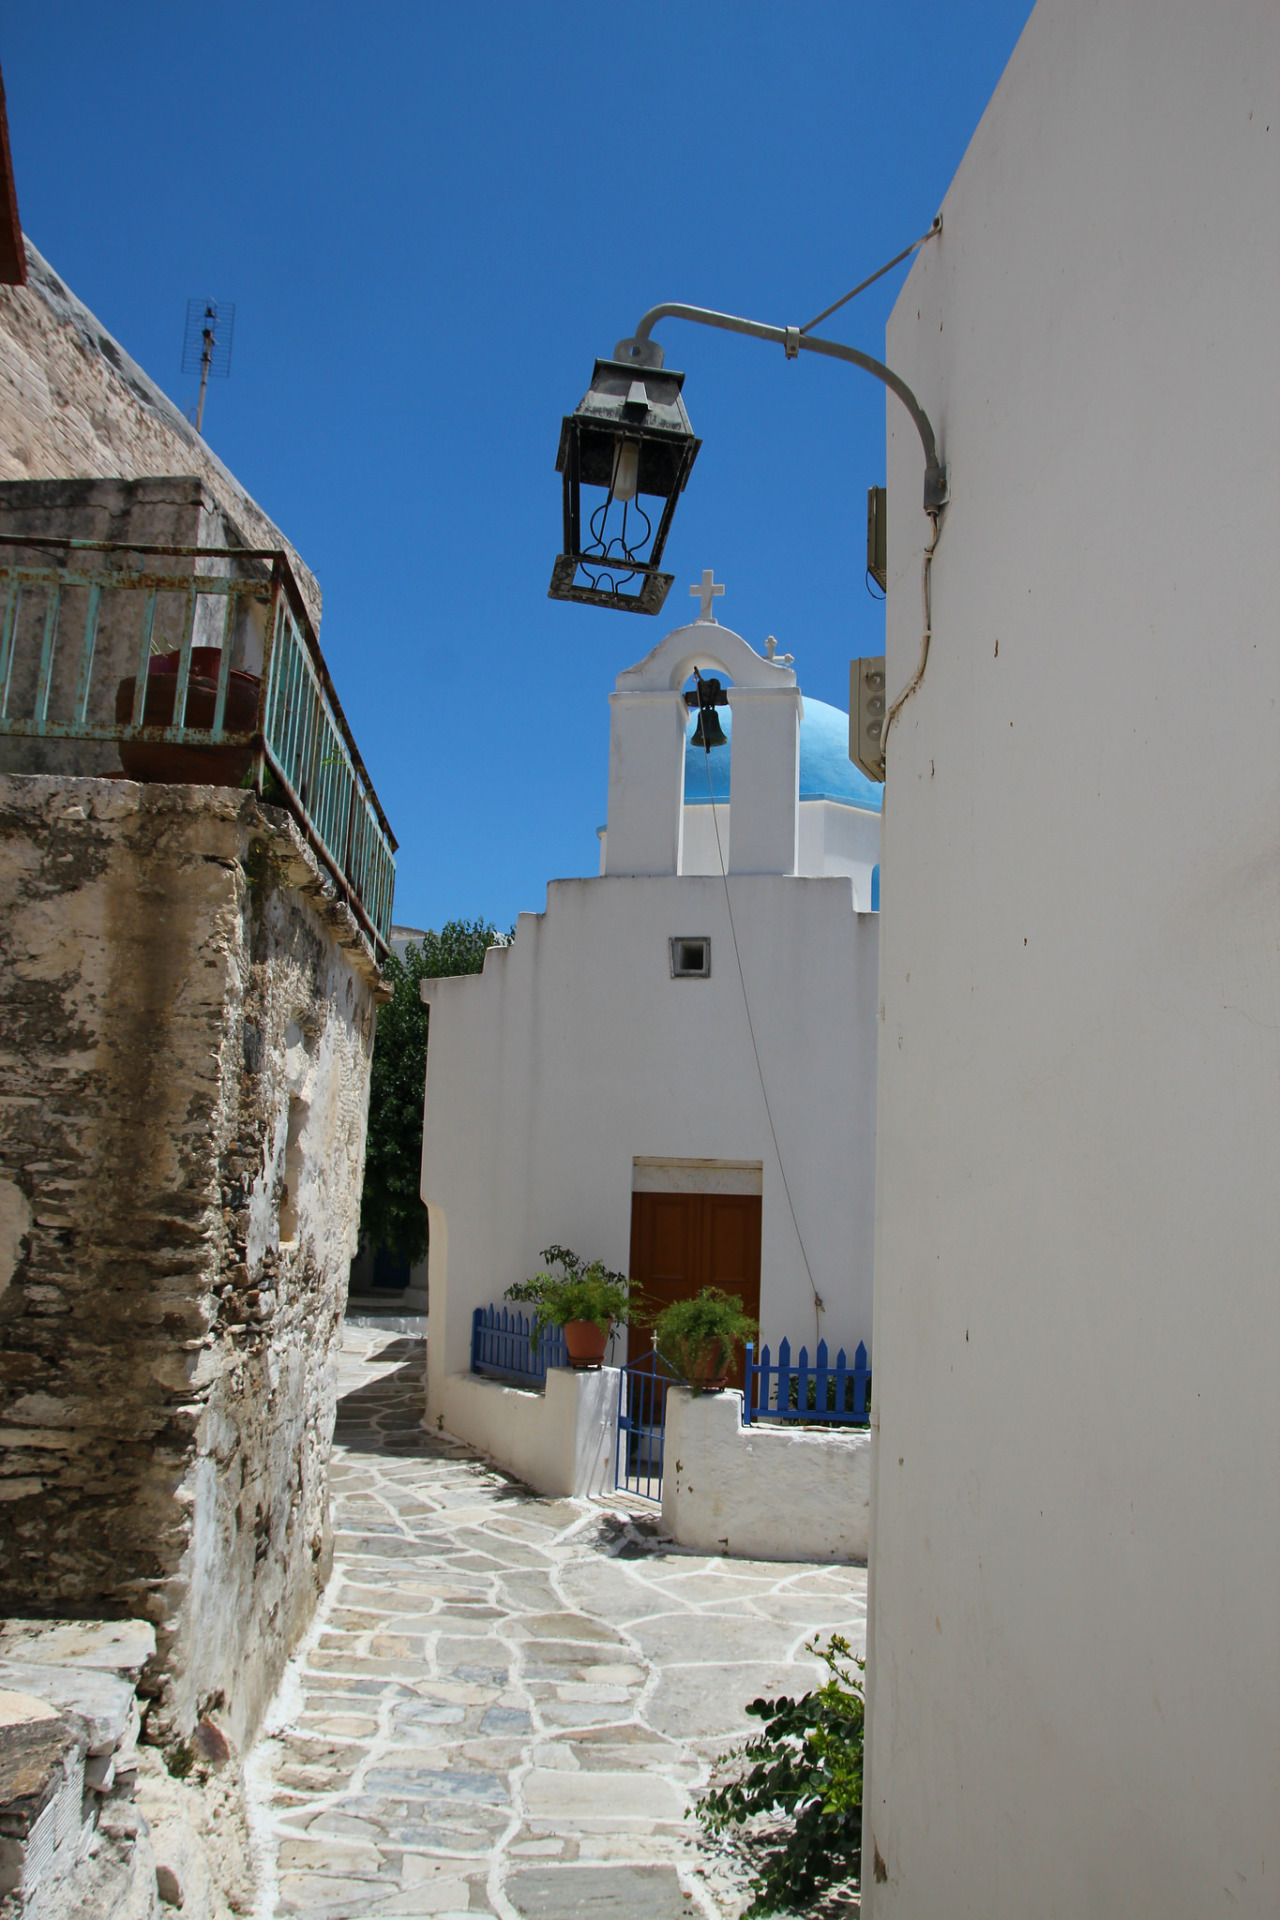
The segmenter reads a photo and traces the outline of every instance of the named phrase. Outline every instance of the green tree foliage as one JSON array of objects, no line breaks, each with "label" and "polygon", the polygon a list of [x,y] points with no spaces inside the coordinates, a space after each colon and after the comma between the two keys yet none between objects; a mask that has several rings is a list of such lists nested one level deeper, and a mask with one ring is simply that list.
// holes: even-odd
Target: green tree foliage
[{"label": "green tree foliage", "polygon": [[409,943],[403,961],[393,953],[383,967],[394,998],[379,1010],[372,1070],[365,1170],[361,1209],[361,1237],[375,1248],[384,1248],[410,1266],[424,1257],[427,1248],[428,1216],[420,1197],[424,1083],[430,1009],[420,1000],[418,986],[421,979],[480,972],[487,948],[507,943],[492,925],[479,921],[449,921],[439,933],[428,932],[420,943]]},{"label": "green tree foliage", "polygon": [[754,1857],[753,1900],[747,1914],[812,1913],[823,1896],[856,1880],[860,1869],[864,1708],[860,1670],[864,1667],[842,1636],[832,1634],[826,1648],[816,1642],[807,1646],[827,1666],[829,1677],[820,1688],[798,1699],[754,1700],[746,1711],[764,1722],[764,1731],[728,1760],[753,1764],[704,1796],[695,1812],[713,1835],[732,1831]]}]

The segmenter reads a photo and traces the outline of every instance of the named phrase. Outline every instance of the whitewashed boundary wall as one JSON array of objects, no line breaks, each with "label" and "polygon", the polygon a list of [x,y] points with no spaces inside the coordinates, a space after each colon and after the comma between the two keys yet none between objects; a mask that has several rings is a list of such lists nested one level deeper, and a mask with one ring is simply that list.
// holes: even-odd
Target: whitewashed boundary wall
[{"label": "whitewashed boundary wall", "polygon": [[663,1526],[678,1544],[704,1552],[759,1559],[866,1562],[868,1551],[871,1437],[869,1431],[784,1424],[743,1426],[743,1396],[737,1391],[699,1395],[677,1386],[667,1395],[662,1498]]},{"label": "whitewashed boundary wall", "polygon": [[447,1374],[437,1382],[430,1404],[430,1423],[460,1437],[540,1493],[557,1496],[594,1495],[613,1491],[620,1370],[608,1366],[593,1370],[548,1369],[544,1393],[469,1373]]}]

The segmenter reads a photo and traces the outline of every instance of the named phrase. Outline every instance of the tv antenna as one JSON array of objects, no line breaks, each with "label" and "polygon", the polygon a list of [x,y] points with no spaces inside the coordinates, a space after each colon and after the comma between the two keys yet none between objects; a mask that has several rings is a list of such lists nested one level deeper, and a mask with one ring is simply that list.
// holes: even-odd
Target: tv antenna
[{"label": "tv antenna", "polygon": [[235,313],[235,303],[193,298],[187,302],[183,347],[182,368],[183,373],[200,373],[200,386],[194,422],[197,433],[201,434],[208,382],[211,375],[224,378],[229,376]]}]

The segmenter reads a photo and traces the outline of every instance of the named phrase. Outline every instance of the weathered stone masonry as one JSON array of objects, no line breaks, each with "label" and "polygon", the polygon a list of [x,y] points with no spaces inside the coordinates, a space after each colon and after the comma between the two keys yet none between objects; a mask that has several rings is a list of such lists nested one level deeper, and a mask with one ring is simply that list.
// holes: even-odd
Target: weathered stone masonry
[{"label": "weathered stone masonry", "polygon": [[170,400],[68,288],[27,239],[28,286],[0,288],[0,480],[31,480],[100,477],[112,480],[189,475],[202,482],[225,519],[249,547],[285,550],[314,624],[319,628],[322,596],[317,581],[291,545]]},{"label": "weathered stone masonry", "polygon": [[237,791],[52,776],[0,776],[0,1612],[149,1617],[158,1629],[150,1735],[180,1738],[211,1707],[237,1742],[247,1740],[326,1579],[331,1554],[326,1469],[334,1411],[332,1352],[356,1236],[371,1048],[381,981],[366,942],[287,815]]}]

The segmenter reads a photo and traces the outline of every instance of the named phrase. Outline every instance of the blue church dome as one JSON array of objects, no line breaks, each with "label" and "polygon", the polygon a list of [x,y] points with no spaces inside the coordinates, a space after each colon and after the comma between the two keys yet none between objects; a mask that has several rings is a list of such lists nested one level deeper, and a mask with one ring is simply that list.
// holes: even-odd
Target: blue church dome
[{"label": "blue church dome", "polygon": [[[883,786],[867,779],[848,757],[849,721],[845,712],[804,695],[800,737],[799,798],[803,800],[828,800],[874,812],[882,810]],[[729,801],[732,710],[727,706],[716,710],[729,743],[710,750],[711,792],[708,788],[706,750],[691,743],[697,715],[691,720],[686,751],[684,796],[686,805],[706,804],[713,798],[718,802]]]}]

